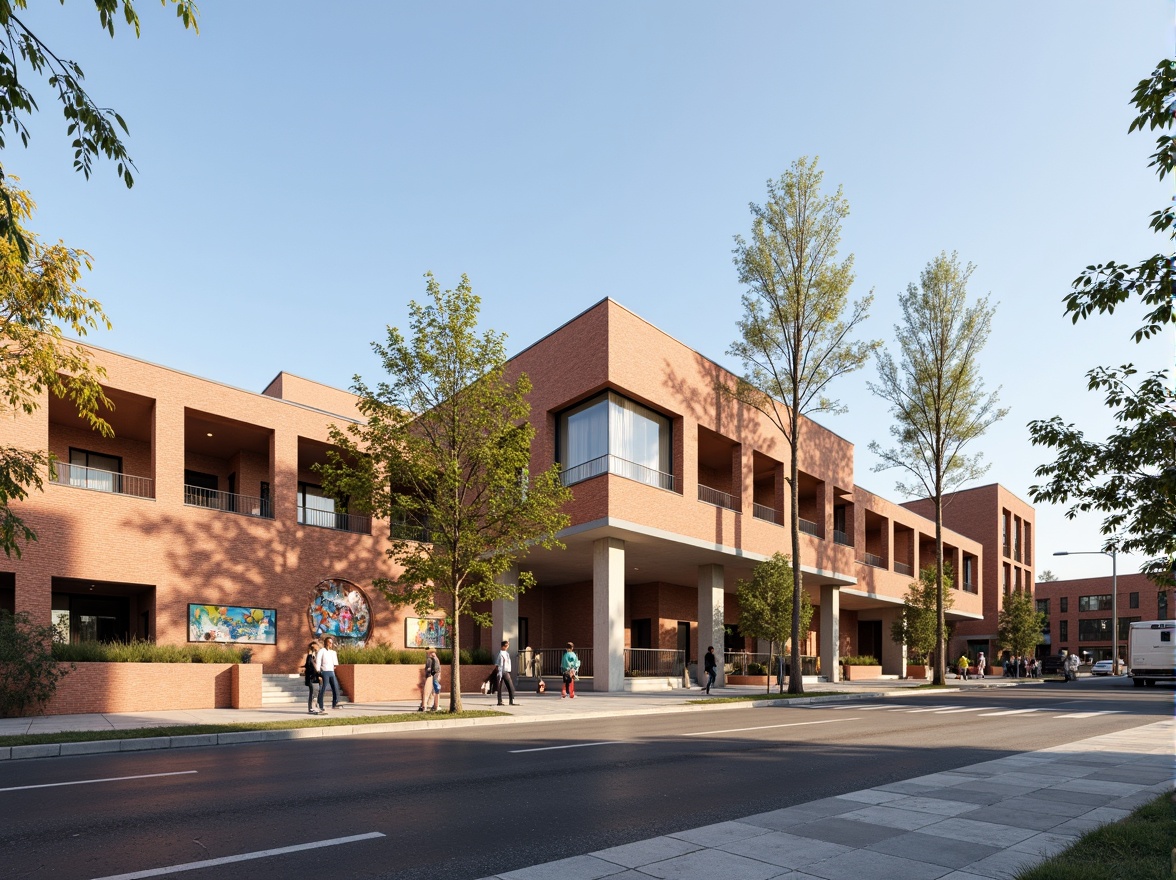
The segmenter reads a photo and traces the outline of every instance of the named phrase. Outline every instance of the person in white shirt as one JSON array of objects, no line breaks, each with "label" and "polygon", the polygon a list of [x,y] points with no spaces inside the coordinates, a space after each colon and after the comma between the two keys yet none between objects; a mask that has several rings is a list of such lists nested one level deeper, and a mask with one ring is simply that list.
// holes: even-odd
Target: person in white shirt
[{"label": "person in white shirt", "polygon": [[316,659],[317,666],[322,679],[318,695],[318,707],[320,712],[325,712],[324,703],[324,698],[327,687],[330,686],[332,695],[332,710],[337,709],[339,700],[339,684],[336,676],[335,669],[339,662],[333,637],[328,636],[324,641],[324,646],[318,652]]},{"label": "person in white shirt", "polygon": [[504,687],[509,693],[509,705],[515,705],[515,694],[511,676],[511,658],[508,650],[509,644],[508,639],[501,642],[501,649],[496,662],[496,666],[499,676],[498,699],[498,706],[503,705],[502,698]]}]

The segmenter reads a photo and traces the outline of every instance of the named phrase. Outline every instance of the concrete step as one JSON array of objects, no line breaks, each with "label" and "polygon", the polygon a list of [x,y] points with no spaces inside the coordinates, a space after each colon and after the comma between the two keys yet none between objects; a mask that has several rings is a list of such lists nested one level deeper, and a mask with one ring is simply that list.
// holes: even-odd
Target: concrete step
[{"label": "concrete step", "polygon": [[[296,674],[285,675],[273,674],[264,674],[262,678],[262,706],[271,706],[298,705],[305,703],[307,696],[307,690],[303,676]],[[340,690],[340,703],[350,702],[347,695]]]}]

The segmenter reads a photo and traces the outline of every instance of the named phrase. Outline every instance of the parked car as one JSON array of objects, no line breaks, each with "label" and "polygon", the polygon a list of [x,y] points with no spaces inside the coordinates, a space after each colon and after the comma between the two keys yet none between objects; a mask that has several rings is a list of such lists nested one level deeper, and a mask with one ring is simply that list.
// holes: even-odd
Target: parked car
[{"label": "parked car", "polygon": [[[1100,660],[1093,664],[1091,671],[1091,675],[1109,675],[1113,674],[1113,661],[1109,659]],[[1120,674],[1128,674],[1128,669],[1124,663],[1120,663]]]}]

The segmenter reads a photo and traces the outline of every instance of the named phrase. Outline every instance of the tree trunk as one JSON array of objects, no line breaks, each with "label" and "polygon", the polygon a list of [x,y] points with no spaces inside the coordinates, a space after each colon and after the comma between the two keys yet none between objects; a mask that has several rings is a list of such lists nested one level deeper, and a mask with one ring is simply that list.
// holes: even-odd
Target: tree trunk
[{"label": "tree trunk", "polygon": [[461,693],[460,654],[459,646],[460,642],[460,617],[457,612],[458,598],[455,592],[453,599],[453,618],[451,626],[452,640],[451,674],[450,693],[451,700],[449,713],[460,713],[462,709]]},{"label": "tree trunk", "polygon": [[936,657],[932,684],[943,685],[946,680],[946,664],[944,589],[943,530],[942,515],[942,487],[937,479],[935,497],[935,534],[936,556],[936,610],[937,614],[936,635]]},{"label": "tree trunk", "polygon": [[791,528],[793,583],[794,588],[793,599],[790,658],[791,662],[788,690],[790,694],[804,694],[800,656],[801,634],[800,630],[802,578],[800,552],[799,503],[798,492],[798,455],[800,423],[795,411],[799,404],[794,393],[792,419],[791,470]]}]

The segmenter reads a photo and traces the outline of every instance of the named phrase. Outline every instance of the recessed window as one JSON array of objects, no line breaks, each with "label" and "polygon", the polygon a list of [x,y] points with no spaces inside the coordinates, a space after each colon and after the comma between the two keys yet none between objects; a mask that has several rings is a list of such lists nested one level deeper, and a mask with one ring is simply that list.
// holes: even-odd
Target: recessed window
[{"label": "recessed window", "polygon": [[62,480],[72,486],[108,492],[122,493],[122,457],[106,455],[72,447],[69,452],[68,480]]},{"label": "recessed window", "polygon": [[1129,595],[1129,608],[1134,609],[1139,609],[1139,592],[1130,592]]},{"label": "recessed window", "polygon": [[666,489],[673,489],[670,419],[614,392],[607,392],[561,414],[559,421],[559,460],[564,484],[568,485],[606,473],[611,473]]}]

